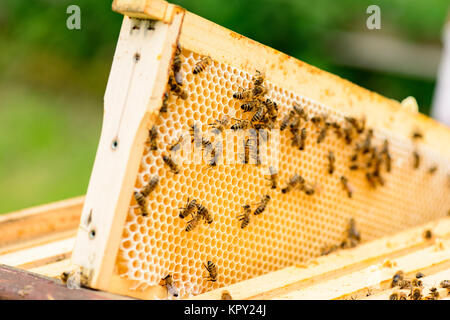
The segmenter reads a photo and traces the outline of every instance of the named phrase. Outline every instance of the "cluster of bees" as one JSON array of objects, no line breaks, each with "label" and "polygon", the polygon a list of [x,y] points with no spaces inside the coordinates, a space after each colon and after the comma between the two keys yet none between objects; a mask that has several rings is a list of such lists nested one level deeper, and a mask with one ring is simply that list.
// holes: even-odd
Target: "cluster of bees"
[{"label": "cluster of bees", "polygon": [[[423,273],[419,272],[416,274],[414,279],[406,279],[403,271],[399,270],[401,271],[396,272],[392,279],[391,284],[391,288],[397,288],[389,297],[390,300],[435,300],[439,299],[440,295],[438,289],[435,287],[430,287],[428,295],[423,295],[423,290],[424,286],[421,279],[425,276]],[[450,294],[450,280],[442,280],[439,287],[447,289],[447,294]],[[405,292],[399,290],[410,290],[409,295]]]},{"label": "cluster of bees", "polygon": [[208,209],[201,204],[195,199],[189,201],[189,197],[186,204],[183,208],[182,207],[180,212],[179,217],[183,219],[190,215],[192,218],[187,224],[185,231],[188,232],[192,231],[199,223],[203,218],[205,221],[205,223],[210,224],[213,222],[213,218]]},{"label": "cluster of bees", "polygon": [[[178,289],[176,287],[174,281],[173,276],[169,274],[160,280],[159,285],[166,287],[167,290],[169,294],[173,295],[174,297],[178,297],[179,295]],[[216,282],[217,280],[218,274],[216,265],[211,261],[208,261],[207,264],[203,264],[209,275],[206,279],[207,281]],[[228,300],[231,300],[231,296],[227,293],[224,292],[223,299]],[[229,299],[228,298],[229,295]]]},{"label": "cluster of bees", "polygon": [[[376,146],[373,141],[374,130],[366,127],[366,118],[344,117],[344,123],[330,120],[328,114],[324,113],[310,117],[304,108],[295,102],[283,118],[278,122],[278,104],[267,97],[268,89],[264,86],[265,74],[257,70],[253,77],[249,88],[243,88],[233,94],[233,98],[242,102],[240,108],[244,113],[250,113],[249,119],[236,119],[234,124],[230,125],[230,118],[226,115],[209,124],[215,134],[220,134],[228,127],[234,131],[250,129],[252,136],[244,140],[243,164],[249,164],[252,155],[256,165],[261,164],[259,140],[260,129],[271,130],[279,126],[280,131],[288,129],[291,135],[291,144],[301,151],[305,150],[305,143],[308,135],[306,123],[310,122],[317,131],[316,144],[323,143],[331,131],[348,145],[354,144],[353,152],[349,160],[349,169],[363,171],[366,179],[372,187],[383,186],[385,182],[381,171],[390,172],[392,159],[389,150],[389,140],[384,140],[381,146]],[[160,113],[167,112],[167,105],[170,91],[183,100],[187,99],[188,95],[183,85],[181,50],[179,45],[177,45],[168,83],[168,89],[164,94]],[[188,198],[184,207],[180,208],[179,218],[191,217],[184,231],[191,232],[203,221],[208,224],[213,223],[213,215],[197,200]],[[213,145],[210,140],[200,136],[199,129],[193,124],[190,128],[191,141],[210,154],[209,167],[215,167],[222,150],[220,144]],[[297,189],[310,196],[315,193],[315,185],[295,172],[280,191],[284,194]],[[355,221],[351,217],[347,231],[347,237],[338,245],[334,245],[322,250],[322,255],[330,253],[340,248],[353,248],[361,241],[360,233],[356,230]],[[149,215],[147,207],[149,194],[154,191],[159,181],[159,177],[155,176],[140,190],[133,194],[143,216]],[[244,204],[243,213],[237,216],[241,230],[249,226],[252,209],[250,204]],[[194,66],[192,73],[196,75],[204,71],[212,62],[211,57],[203,57]],[[162,154],[162,160],[172,173],[180,174],[180,166],[167,154]],[[271,199],[270,194],[264,194],[252,214],[256,216],[264,212]],[[158,131],[155,125],[149,131],[148,143],[150,150],[157,150]],[[171,275],[167,275],[160,282],[174,296],[178,295]],[[269,166],[270,189],[278,189],[278,173],[276,168]],[[211,260],[204,266],[209,274],[208,281],[216,282],[217,278],[217,268]],[[333,151],[329,150],[327,156],[327,170],[330,175],[334,175],[336,159]],[[343,189],[349,198],[352,198],[353,190],[346,176],[340,175],[340,181]],[[177,151],[184,137],[180,136],[174,143],[168,146],[168,151]],[[416,148],[413,153],[414,159],[414,169],[420,166],[420,155]],[[414,140],[422,139],[422,135],[416,131],[413,136]],[[428,169],[430,173],[436,172],[437,166]]]}]

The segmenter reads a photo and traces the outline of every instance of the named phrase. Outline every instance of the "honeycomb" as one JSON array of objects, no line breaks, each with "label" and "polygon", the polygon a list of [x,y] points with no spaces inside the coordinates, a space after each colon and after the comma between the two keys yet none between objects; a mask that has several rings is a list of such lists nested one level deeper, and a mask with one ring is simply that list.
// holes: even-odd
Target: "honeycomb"
[{"label": "honeycomb", "polygon": [[[374,143],[380,145],[385,138],[389,139],[392,158],[392,172],[384,175],[386,185],[374,189],[369,186],[362,172],[348,170],[348,161],[353,149],[331,132],[321,144],[315,143],[319,131],[309,122],[305,123],[308,133],[304,152],[291,146],[290,130],[275,131],[268,144],[267,160],[262,165],[233,163],[224,163],[211,168],[205,163],[179,163],[180,173],[175,175],[163,162],[162,155],[169,153],[167,148],[181,135],[189,135],[189,125],[200,124],[202,135],[212,130],[209,124],[226,115],[231,119],[247,118],[240,108],[242,102],[233,98],[233,92],[250,86],[253,74],[213,60],[204,72],[194,75],[192,70],[201,55],[182,49],[184,87],[189,95],[185,101],[170,93],[167,113],[161,113],[155,125],[158,131],[157,150],[152,150],[146,145],[135,185],[135,191],[140,191],[156,174],[160,179],[158,186],[148,197],[148,216],[143,216],[133,196],[131,201],[116,263],[116,271],[120,276],[137,284],[132,290],[138,290],[157,285],[163,277],[172,273],[180,298],[195,295],[311,259],[318,256],[325,245],[340,243],[350,217],[355,218],[363,243],[445,215],[450,207],[447,184],[448,161],[423,145],[395,136],[395,132],[382,132],[374,128]],[[284,89],[266,79],[264,84],[268,89],[267,97],[277,102],[279,109],[279,119],[286,115],[294,102],[305,108],[309,115],[328,113],[330,119],[343,122],[345,117],[335,109]],[[187,220],[179,218],[180,208],[184,207],[188,198],[197,200],[213,214],[213,224],[200,223],[192,232],[185,232]],[[284,194],[279,191],[295,172],[316,186],[316,193],[311,196],[297,190]],[[257,216],[252,215],[249,226],[241,230],[237,216],[243,213],[243,205],[252,204],[252,212],[264,194],[269,194],[271,199],[263,213]],[[203,264],[210,260],[218,267],[218,282],[205,281],[208,274]],[[270,189],[269,165],[275,164],[278,171],[278,189]],[[347,176],[354,191],[352,198],[348,198],[341,184],[340,175]],[[422,156],[420,169],[412,170],[412,150],[417,147]],[[330,149],[336,157],[335,172],[329,175],[327,155]],[[434,176],[428,173],[426,168],[436,163],[439,167]],[[231,148],[237,156],[242,152],[238,145]],[[149,129],[155,124],[149,122]]]}]

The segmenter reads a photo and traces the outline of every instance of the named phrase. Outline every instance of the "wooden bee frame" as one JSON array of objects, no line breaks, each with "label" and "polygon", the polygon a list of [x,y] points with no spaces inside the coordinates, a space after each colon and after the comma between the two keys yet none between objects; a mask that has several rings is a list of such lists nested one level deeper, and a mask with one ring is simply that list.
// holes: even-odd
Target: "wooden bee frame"
[{"label": "wooden bee frame", "polygon": [[[161,0],[114,0],[113,10],[125,15],[117,46],[105,95],[103,127],[96,157],[81,217],[72,258],[73,266],[81,269],[87,280],[86,285],[90,287],[141,298],[159,298],[164,289],[157,285],[146,290],[138,291],[130,289],[130,282],[121,278],[116,271],[116,260],[144,147],[149,125],[156,122],[168,80],[171,63],[178,42],[183,49],[205,56],[210,56],[213,60],[252,73],[256,70],[263,70],[269,80],[286,90],[306,96],[344,114],[357,115],[368,114],[367,122],[370,126],[393,134],[400,139],[409,140],[413,128],[419,127],[426,135],[421,143],[428,149],[439,154],[440,164],[450,159],[450,129],[425,116],[406,110],[398,102],[369,91],[347,81],[228,30],[178,7]],[[442,216],[445,212],[436,214]]]}]

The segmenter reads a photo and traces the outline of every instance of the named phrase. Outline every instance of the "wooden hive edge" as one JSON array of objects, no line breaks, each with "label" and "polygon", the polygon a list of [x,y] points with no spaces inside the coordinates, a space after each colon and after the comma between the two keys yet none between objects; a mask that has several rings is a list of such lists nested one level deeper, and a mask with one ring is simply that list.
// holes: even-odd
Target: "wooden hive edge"
[{"label": "wooden hive edge", "polygon": [[[299,292],[326,282],[341,278],[345,281],[351,276],[365,269],[382,264],[394,264],[389,268],[393,274],[397,271],[394,261],[408,256],[413,257],[405,265],[409,265],[415,261],[415,254],[421,251],[428,252],[433,250],[442,241],[448,243],[450,236],[450,218],[446,217],[390,236],[370,241],[353,249],[342,250],[332,254],[314,259],[303,265],[294,266],[236,283],[227,287],[214,290],[191,298],[192,299],[206,300],[210,299],[215,300],[220,299],[223,290],[228,290],[234,299],[276,299],[282,297],[296,299],[295,295],[289,296],[293,292]],[[448,267],[449,260],[444,251],[444,256],[439,256],[430,266],[434,263],[440,265],[439,270]],[[425,240],[423,234],[425,230],[432,230],[435,237],[431,240]],[[356,285],[362,287],[357,290],[349,291],[349,295],[365,288],[363,283],[355,281]],[[340,294],[333,298],[343,298],[346,294]]]},{"label": "wooden hive edge", "polygon": [[[33,242],[34,239],[44,235],[46,236],[52,233],[63,232],[73,230],[79,225],[82,207],[84,203],[85,196],[83,196],[73,198],[21,210],[5,214],[0,216],[0,253],[2,254],[21,246],[27,246],[26,242],[29,241]],[[8,249],[9,244],[13,247]]]}]

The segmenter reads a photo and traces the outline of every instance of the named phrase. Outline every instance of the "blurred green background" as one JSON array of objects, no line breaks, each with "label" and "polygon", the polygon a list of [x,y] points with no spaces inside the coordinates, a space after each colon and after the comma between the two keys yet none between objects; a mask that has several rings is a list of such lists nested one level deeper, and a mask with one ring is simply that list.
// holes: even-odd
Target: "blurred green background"
[{"label": "blurred green background", "polygon": [[[1,0],[0,5],[0,154],[0,213],[6,212],[84,194],[87,187],[101,128],[104,93],[123,16],[111,11],[111,0]],[[389,97],[399,100],[411,95],[415,96],[422,112],[428,114],[431,106],[441,43],[441,36],[449,4],[449,0],[387,0],[383,1],[329,0],[177,0],[172,2],[225,27]],[[76,3],[81,9],[81,30],[68,30],[66,26],[66,7]],[[368,30],[366,26],[366,9],[371,3],[381,7],[381,30]],[[387,38],[406,45],[397,50],[380,40]],[[357,47],[366,42],[377,45],[375,50]],[[413,60],[401,58],[413,53]],[[414,57],[414,52],[422,52],[422,56]]]}]

